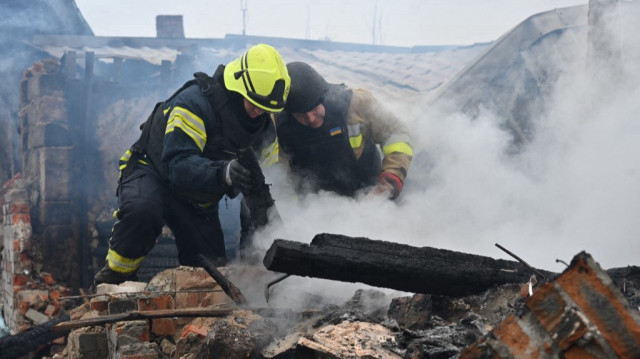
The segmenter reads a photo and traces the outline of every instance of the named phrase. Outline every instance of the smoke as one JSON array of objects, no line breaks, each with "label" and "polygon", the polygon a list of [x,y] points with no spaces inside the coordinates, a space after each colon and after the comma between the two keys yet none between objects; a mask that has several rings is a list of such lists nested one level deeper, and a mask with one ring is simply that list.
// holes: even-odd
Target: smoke
[{"label": "smoke", "polygon": [[[638,68],[638,41],[632,38],[637,30],[624,27],[625,21],[618,21],[615,33],[600,34],[611,38],[604,43],[621,44],[623,51],[611,53],[600,49],[588,59],[584,57],[588,39],[569,32],[571,48],[564,49],[562,57],[547,52],[535,55],[555,62],[560,71],[535,102],[543,104],[533,109],[533,139],[512,155],[512,134],[505,129],[503,114],[483,109],[472,118],[462,113],[451,113],[446,106],[420,104],[420,115],[408,122],[414,134],[414,158],[403,193],[397,201],[361,196],[354,199],[324,193],[296,196],[287,184],[285,174],[272,170],[268,175],[286,228],[279,237],[272,235],[259,236],[260,243],[266,250],[274,237],[309,243],[317,233],[337,233],[403,243],[415,246],[427,246],[513,260],[493,244],[499,243],[535,267],[560,272],[565,268],[556,259],[567,261],[581,251],[586,251],[605,268],[637,265],[640,248],[640,161],[636,158],[640,150],[640,122],[636,120],[640,109],[640,72]],[[350,295],[359,284],[348,286],[300,277],[295,284],[295,290]],[[603,53],[608,55],[595,62]]]}]

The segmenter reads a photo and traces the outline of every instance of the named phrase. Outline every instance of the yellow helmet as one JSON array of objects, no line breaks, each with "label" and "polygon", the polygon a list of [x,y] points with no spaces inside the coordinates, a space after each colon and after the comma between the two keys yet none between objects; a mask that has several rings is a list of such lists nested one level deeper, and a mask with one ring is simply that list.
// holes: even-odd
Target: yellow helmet
[{"label": "yellow helmet", "polygon": [[256,106],[268,112],[278,112],[283,111],[290,88],[290,79],[286,66],[277,50],[267,44],[259,44],[252,47],[241,56],[226,65],[224,72],[225,87],[229,90],[239,93]]}]

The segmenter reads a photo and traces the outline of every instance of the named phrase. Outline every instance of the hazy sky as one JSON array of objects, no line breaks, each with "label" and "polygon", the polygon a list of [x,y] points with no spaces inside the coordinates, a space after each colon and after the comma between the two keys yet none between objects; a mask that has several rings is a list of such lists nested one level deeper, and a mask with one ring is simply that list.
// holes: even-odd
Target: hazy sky
[{"label": "hazy sky", "polygon": [[[587,0],[355,0],[246,0],[246,34],[307,39],[329,39],[342,42],[372,43],[374,38],[378,44],[402,46],[448,44],[469,44],[494,40],[519,23],[534,14],[563,7],[586,4]],[[227,34],[241,34],[243,29],[242,0],[184,0],[179,2],[164,0],[75,0],[96,36],[155,36],[155,16],[160,15],[184,15],[185,36],[192,38],[219,38]]]}]

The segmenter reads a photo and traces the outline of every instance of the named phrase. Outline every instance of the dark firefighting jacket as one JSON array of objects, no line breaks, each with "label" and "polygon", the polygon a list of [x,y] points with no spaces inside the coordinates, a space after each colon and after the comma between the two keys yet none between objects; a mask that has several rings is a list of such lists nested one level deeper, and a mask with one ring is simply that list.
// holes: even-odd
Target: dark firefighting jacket
[{"label": "dark firefighting jacket", "polygon": [[225,193],[230,193],[229,187],[224,183],[220,174],[225,161],[234,158],[239,149],[251,146],[261,138],[264,129],[269,121],[268,115],[264,114],[254,120],[249,118],[242,103],[242,96],[226,90],[223,81],[224,66],[220,65],[212,77],[199,73],[195,75],[196,79],[188,82],[166,101],[158,103],[144,125],[141,137],[120,159],[121,176],[126,176],[126,170],[133,157],[137,162],[152,167],[173,191],[184,198],[200,204],[218,202]]},{"label": "dark firefighting jacket", "polygon": [[291,171],[297,181],[297,185],[313,190],[328,190],[344,195],[352,196],[358,190],[375,184],[381,171],[389,171],[404,181],[413,153],[409,142],[409,136],[403,124],[387,110],[367,91],[358,89],[354,91],[343,85],[331,84],[324,96],[322,102],[325,108],[325,117],[323,125],[317,129],[302,125],[289,113],[284,111],[276,116],[275,123],[277,142],[278,163],[287,159]]}]

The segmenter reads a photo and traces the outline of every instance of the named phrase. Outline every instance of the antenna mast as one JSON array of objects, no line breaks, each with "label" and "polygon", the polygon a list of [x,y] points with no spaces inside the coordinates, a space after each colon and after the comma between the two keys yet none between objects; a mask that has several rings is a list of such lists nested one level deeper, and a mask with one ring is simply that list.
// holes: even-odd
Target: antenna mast
[{"label": "antenna mast", "polygon": [[247,4],[247,0],[240,0],[241,6],[242,16],[243,24],[242,31],[242,35],[245,36],[246,34],[246,24]]}]

